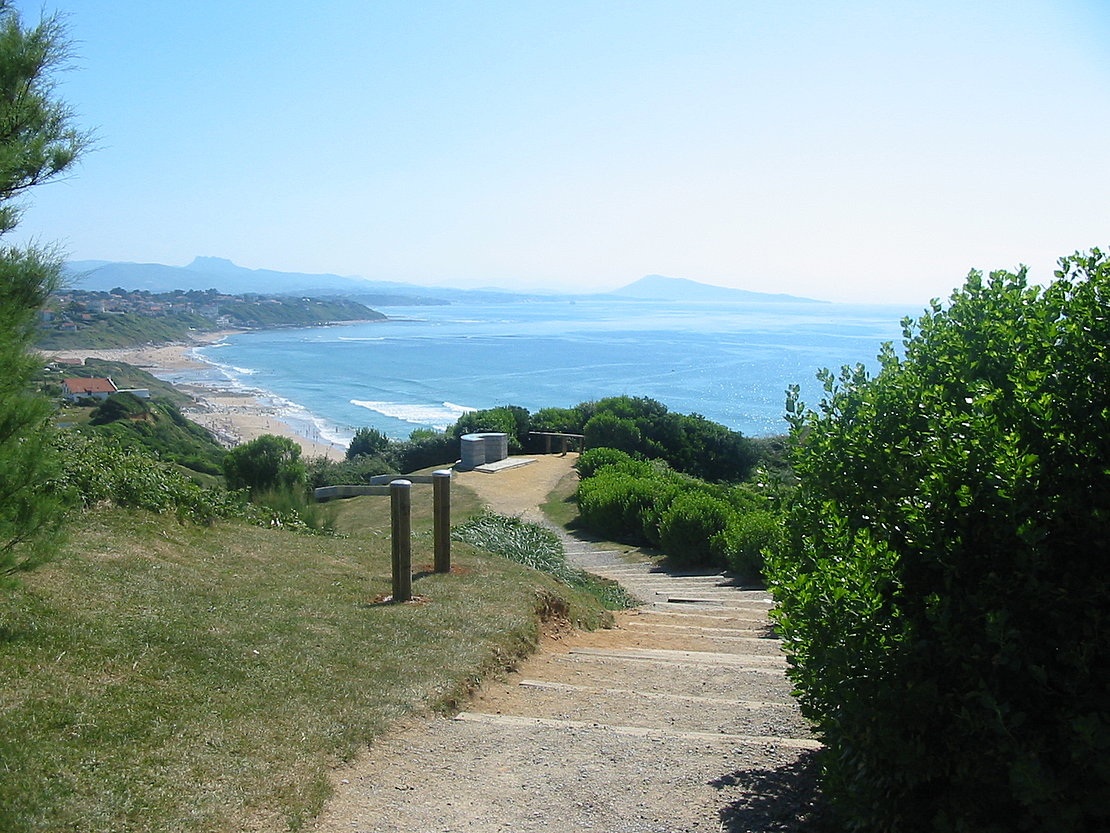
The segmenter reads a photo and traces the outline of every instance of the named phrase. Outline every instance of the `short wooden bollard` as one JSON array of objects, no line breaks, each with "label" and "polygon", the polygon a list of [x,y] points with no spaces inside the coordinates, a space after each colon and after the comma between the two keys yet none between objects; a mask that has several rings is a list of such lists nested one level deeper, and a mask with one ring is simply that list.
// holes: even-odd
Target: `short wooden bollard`
[{"label": "short wooden bollard", "polygon": [[390,485],[392,549],[392,596],[394,603],[412,600],[411,541],[411,481],[401,479],[393,481]]},{"label": "short wooden bollard", "polygon": [[433,515],[434,537],[434,569],[436,573],[450,573],[451,565],[451,497],[450,492],[452,472],[448,470],[438,470],[433,473]]}]

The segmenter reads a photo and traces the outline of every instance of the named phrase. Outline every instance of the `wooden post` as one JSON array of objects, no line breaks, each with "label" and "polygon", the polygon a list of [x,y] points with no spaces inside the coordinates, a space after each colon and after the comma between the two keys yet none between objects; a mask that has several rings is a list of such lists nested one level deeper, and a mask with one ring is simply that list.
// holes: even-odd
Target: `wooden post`
[{"label": "wooden post", "polygon": [[434,569],[436,573],[450,573],[451,565],[451,494],[450,490],[452,474],[451,470],[438,470],[433,473],[433,483]]},{"label": "wooden post", "polygon": [[412,599],[411,548],[411,481],[401,479],[393,481],[390,485],[392,549],[392,574],[393,602],[403,602]]}]

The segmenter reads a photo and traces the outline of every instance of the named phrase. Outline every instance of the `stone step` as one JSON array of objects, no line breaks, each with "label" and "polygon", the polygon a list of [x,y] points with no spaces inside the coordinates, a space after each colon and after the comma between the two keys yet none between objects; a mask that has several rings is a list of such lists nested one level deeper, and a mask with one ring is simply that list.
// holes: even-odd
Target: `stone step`
[{"label": "stone step", "polygon": [[734,630],[718,629],[666,629],[660,624],[645,624],[631,621],[622,626],[630,632],[630,643],[655,642],[673,648],[681,645],[684,650],[702,651],[706,650],[733,653],[748,653],[760,655],[782,655],[781,642],[777,639],[758,636],[751,630],[741,633]]},{"label": "stone step", "polygon": [[786,737],[811,737],[811,733],[795,705],[760,701],[749,704],[727,699],[685,695],[642,693],[627,688],[597,688],[539,680],[527,680],[520,683],[520,690],[507,701],[498,698],[474,704],[469,710],[486,713],[510,713],[524,716],[623,724],[630,721],[644,728],[751,735],[778,735]]},{"label": "stone step", "polygon": [[786,664],[785,655],[773,656],[682,650],[634,648],[623,649],[577,648],[568,652],[573,656],[595,656],[607,659],[659,663],[672,663],[703,666],[708,665],[720,668],[728,666],[777,674],[782,674]]},{"label": "stone step", "polygon": [[460,721],[523,728],[537,727],[585,730],[593,732],[643,737],[671,738],[710,743],[733,744],[749,744],[799,749],[820,749],[822,745],[816,740],[805,738],[793,738],[774,736],[758,736],[724,733],[689,731],[674,731],[647,727],[620,725],[611,725],[590,721],[563,720],[512,715],[488,714],[477,712],[460,712],[454,719]]},{"label": "stone step", "polygon": [[[747,627],[739,626],[731,627],[715,625],[677,624],[628,618],[622,622],[621,627],[640,628],[658,633],[677,632],[689,632],[708,635],[718,635],[723,637],[780,643],[782,639],[774,633],[764,636],[740,636],[753,630],[749,622]],[[643,613],[645,619],[652,614]]]},{"label": "stone step", "polygon": [[677,580],[703,580],[732,581],[732,577],[718,571],[673,571],[656,567],[649,564],[613,564],[606,566],[606,570],[615,573],[639,575],[649,575]]},{"label": "stone step", "polygon": [[751,709],[776,708],[797,709],[796,704],[772,700],[754,701],[723,697],[712,697],[675,693],[665,693],[608,687],[604,688],[534,679],[522,679],[517,681],[517,685],[528,688],[549,689],[567,691],[576,691],[585,693],[621,695],[630,698],[639,698],[670,701],[685,701],[699,703],[706,703]]},{"label": "stone step", "polygon": [[719,606],[706,606],[700,609],[689,605],[670,605],[665,608],[659,606],[638,610],[637,613],[647,621],[676,621],[691,624],[718,624],[733,623],[750,626],[759,625],[770,627],[771,623],[764,611],[756,610],[730,609]]},{"label": "stone step", "polygon": [[741,697],[750,700],[778,700],[784,703],[793,703],[792,685],[780,668],[761,667],[748,669],[733,665],[717,667],[691,663],[664,663],[641,660],[613,660],[607,657],[587,654],[553,653],[530,661],[528,674],[529,678],[597,688],[618,687],[659,694],[692,695],[715,698],[730,699]]}]

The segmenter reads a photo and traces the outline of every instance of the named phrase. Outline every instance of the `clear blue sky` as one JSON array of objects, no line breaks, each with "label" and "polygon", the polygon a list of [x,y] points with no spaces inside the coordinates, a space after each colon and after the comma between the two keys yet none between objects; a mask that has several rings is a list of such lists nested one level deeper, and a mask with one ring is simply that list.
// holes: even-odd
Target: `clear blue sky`
[{"label": "clear blue sky", "polygon": [[1061,0],[866,2],[651,0],[427,2],[420,0],[50,0],[16,3],[29,19],[54,10],[66,14],[77,57],[58,90],[100,140],[69,180],[41,188],[31,197],[20,235],[61,243],[73,258],[185,264],[196,255],[226,256],[242,266],[454,285],[605,291],[653,272],[723,285],[833,299],[922,304],[958,285],[970,268],[1033,267],[1035,277],[1048,278],[1058,256],[1110,242],[1110,3]]}]

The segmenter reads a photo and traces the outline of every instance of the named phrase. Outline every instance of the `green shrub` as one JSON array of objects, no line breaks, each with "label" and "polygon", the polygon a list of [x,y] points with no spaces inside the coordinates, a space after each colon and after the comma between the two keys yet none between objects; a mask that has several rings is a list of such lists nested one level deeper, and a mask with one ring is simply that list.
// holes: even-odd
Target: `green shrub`
[{"label": "green shrub", "polygon": [[526,442],[529,429],[529,415],[527,410],[518,406],[505,405],[491,409],[467,412],[460,417],[449,432],[456,441],[464,435],[472,433],[484,433],[491,432],[507,434],[510,453],[519,453]]},{"label": "green shrub", "polygon": [[306,478],[305,464],[301,460],[301,450],[298,444],[289,438],[267,434],[232,449],[224,458],[224,472],[230,489],[246,488],[254,492],[291,489],[304,486]]},{"label": "green shrub", "polygon": [[764,566],[764,552],[776,552],[781,548],[783,535],[781,516],[767,510],[733,513],[726,527],[718,537],[712,542],[717,553],[728,565],[729,569],[745,579],[756,580],[762,578]]},{"label": "green shrub", "polygon": [[627,463],[631,463],[634,459],[627,453],[610,447],[595,447],[584,451],[576,462],[575,467],[582,479],[590,478],[601,468],[605,466],[620,466]]},{"label": "green shrub", "polygon": [[848,829],[863,831],[1089,831],[1110,829],[1108,679],[1110,659],[1110,379],[1110,264],[1099,251],[1063,260],[1057,281],[1044,290],[1028,286],[1025,273],[973,274],[945,308],[935,302],[917,323],[906,321],[903,359],[887,346],[874,378],[859,367],[822,375],[826,393],[816,412],[791,404],[795,467],[800,480],[787,523],[787,547],[768,564],[800,702],[828,746],[822,787]]},{"label": "green shrub", "polygon": [[150,409],[148,404],[130,392],[118,392],[109,396],[91,412],[89,420],[89,425],[100,425],[122,419],[144,418],[149,416]]},{"label": "green shrub", "polygon": [[270,515],[272,523],[284,525],[293,518],[311,532],[334,533],[338,507],[333,503],[321,503],[309,497],[304,488],[298,487],[266,490],[252,495],[252,502]]},{"label": "green shrub", "polygon": [[[392,444],[383,456],[384,460],[399,473],[409,473],[434,466],[452,466],[459,458],[460,448],[458,439],[446,433],[436,433],[430,436],[422,435],[417,439],[411,439],[406,442]],[[414,438],[418,432],[413,432]]]},{"label": "green shrub", "polygon": [[240,518],[259,525],[278,525],[301,530],[306,526],[296,512],[267,510],[249,503],[246,490],[235,491],[201,486],[174,465],[160,461],[137,449],[124,448],[105,438],[93,438],[71,431],[59,431],[54,441],[63,463],[61,472],[48,483],[50,490],[81,506],[88,507],[104,502],[161,513],[174,513],[182,520],[207,523],[219,518]]},{"label": "green shrub", "polygon": [[183,518],[204,522],[220,517],[251,517],[245,493],[202,488],[174,466],[159,461],[136,449],[125,449],[103,438],[95,439],[70,431],[61,431],[55,441],[64,461],[63,470],[53,482],[53,487],[86,507],[105,502],[162,513],[174,512]]},{"label": "green shrub", "polygon": [[590,529],[616,540],[638,541],[641,534],[640,515],[636,508],[639,496],[645,493],[643,480],[616,470],[607,469],[579,483],[577,497],[580,515],[583,521]]},{"label": "green shrub", "polygon": [[659,524],[659,536],[663,548],[672,559],[678,563],[694,565],[713,565],[721,563],[713,543],[714,539],[724,531],[733,512],[730,506],[724,501],[699,491],[688,491],[677,495],[663,514]]},{"label": "green shrub", "polygon": [[586,445],[591,448],[608,447],[626,450],[638,450],[642,444],[642,434],[635,422],[629,419],[619,417],[611,413],[600,413],[591,418],[585,425],[583,431]]},{"label": "green shrub", "polygon": [[684,486],[677,480],[672,478],[660,477],[648,481],[652,496],[650,504],[644,505],[639,513],[640,525],[642,539],[652,547],[663,548],[663,543],[661,533],[661,526],[663,518],[673,502],[679,495],[684,493]]},{"label": "green shrub", "polygon": [[384,452],[391,445],[388,437],[380,431],[366,427],[361,427],[356,430],[346,450],[345,456],[348,460],[363,456],[378,455]]}]

